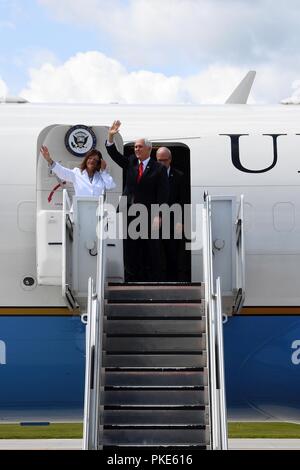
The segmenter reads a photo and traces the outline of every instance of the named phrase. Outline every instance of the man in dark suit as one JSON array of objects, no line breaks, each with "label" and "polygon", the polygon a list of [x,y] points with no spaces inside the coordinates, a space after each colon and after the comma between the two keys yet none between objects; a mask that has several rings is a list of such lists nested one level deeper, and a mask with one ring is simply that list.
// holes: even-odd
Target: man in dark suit
[{"label": "man in dark suit", "polygon": [[163,276],[165,281],[179,281],[184,279],[184,250],[183,227],[183,221],[185,198],[184,174],[180,171],[176,169],[171,165],[172,161],[172,155],[170,150],[166,147],[159,147],[156,154],[157,161],[164,165],[167,171],[169,182],[169,194],[168,205],[170,207],[177,203],[180,209],[178,214],[171,212],[170,219],[170,237],[167,239],[162,238],[162,243],[164,258],[164,263]]},{"label": "man in dark suit", "polygon": [[[151,216],[151,208],[155,205],[160,205],[168,202],[169,190],[169,183],[166,168],[151,157],[152,144],[146,139],[139,139],[135,142],[134,149],[135,154],[128,157],[121,154],[117,149],[114,143],[114,136],[119,130],[121,124],[120,121],[114,121],[108,132],[108,139],[106,143],[107,152],[114,161],[126,171],[126,181],[123,195],[127,197],[127,208],[131,210],[133,205],[142,204],[146,211],[146,216],[142,221],[140,225],[147,225],[146,234],[147,239],[140,236],[135,239],[131,236],[130,230],[128,231],[125,246],[125,281],[159,281],[161,276],[160,253],[160,242],[158,234],[161,222],[158,214]],[[136,217],[132,215],[128,217],[128,229]],[[140,233],[144,227],[140,227]]]}]

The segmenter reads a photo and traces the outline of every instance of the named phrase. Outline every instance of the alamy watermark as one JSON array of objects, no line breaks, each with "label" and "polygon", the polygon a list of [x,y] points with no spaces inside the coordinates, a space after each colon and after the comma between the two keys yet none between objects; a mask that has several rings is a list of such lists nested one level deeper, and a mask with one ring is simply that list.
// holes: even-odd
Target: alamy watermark
[{"label": "alamy watermark", "polygon": [[185,239],[185,248],[190,251],[199,250],[202,246],[202,204],[185,204],[183,208],[180,204],[174,204],[170,206],[167,204],[152,204],[150,207],[143,204],[137,203],[127,205],[126,197],[123,197],[122,208],[119,206],[117,210],[112,204],[104,203],[103,210],[104,217],[103,222],[103,230],[101,229],[102,225],[101,215],[98,207],[98,213],[97,236],[106,239],[125,239],[130,238],[134,240],[140,239],[159,239],[164,240],[173,239],[178,240]]}]

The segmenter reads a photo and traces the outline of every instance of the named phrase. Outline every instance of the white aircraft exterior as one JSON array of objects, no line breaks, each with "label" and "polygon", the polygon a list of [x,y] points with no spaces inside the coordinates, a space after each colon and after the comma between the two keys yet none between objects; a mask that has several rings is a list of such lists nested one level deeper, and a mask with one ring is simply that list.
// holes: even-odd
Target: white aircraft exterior
[{"label": "white aircraft exterior", "polygon": [[[63,105],[50,105],[3,103],[0,107],[1,158],[0,189],[1,225],[0,238],[0,263],[1,269],[0,300],[1,308],[44,307],[65,307],[59,286],[37,285],[36,233],[37,219],[37,207],[52,210],[59,210],[59,191],[50,205],[44,201],[56,182],[55,177],[47,175],[39,187],[39,168],[46,164],[39,155],[40,145],[47,143],[53,158],[69,166],[78,165],[78,158],[71,155],[64,145],[64,135],[72,125],[83,124],[92,127],[98,138],[97,146],[103,153],[111,173],[117,183],[117,187],[109,197],[116,204],[122,192],[122,181],[121,170],[108,156],[105,150],[105,139],[107,128],[115,118],[122,121],[121,133],[124,143],[133,142],[136,138],[146,136],[157,146],[186,146],[190,152],[191,196],[192,204],[202,204],[204,190],[213,195],[244,195],[245,207],[246,287],[245,308],[278,307],[300,308],[300,237],[300,108],[296,106],[255,106],[250,105],[188,106]],[[192,281],[201,281],[201,250],[192,253]],[[36,281],[32,285],[24,283],[26,277],[31,277]]]},{"label": "white aircraft exterior", "polygon": [[[108,201],[116,207],[122,192],[122,170],[106,155],[105,144],[108,126],[117,118],[123,123],[116,144],[122,152],[122,141],[130,146],[136,138],[148,137],[155,147],[163,145],[173,150],[174,161],[185,173],[193,208],[202,204],[204,191],[217,196],[244,196],[245,265],[246,273],[244,306],[240,314],[231,316],[224,325],[226,390],[229,419],[299,420],[300,314],[300,107],[283,105],[265,106],[245,105],[255,74],[250,71],[223,106],[158,106],[29,104],[19,99],[9,99],[0,104],[1,171],[0,176],[0,378],[3,385],[0,391],[0,417],[9,421],[36,417],[48,419],[82,419],[85,359],[85,327],[78,314],[68,310],[62,294],[61,218],[62,190],[56,191],[51,202],[46,199],[57,182],[39,153],[42,144],[47,145],[53,158],[70,167],[80,164],[80,159],[69,152],[65,145],[65,136],[70,128],[79,124],[92,127],[97,139],[97,147],[102,153],[117,184],[116,189],[108,193]],[[122,276],[122,241],[117,239],[107,251],[111,279],[120,280]],[[201,242],[199,248],[191,253],[191,281],[203,281]]]}]

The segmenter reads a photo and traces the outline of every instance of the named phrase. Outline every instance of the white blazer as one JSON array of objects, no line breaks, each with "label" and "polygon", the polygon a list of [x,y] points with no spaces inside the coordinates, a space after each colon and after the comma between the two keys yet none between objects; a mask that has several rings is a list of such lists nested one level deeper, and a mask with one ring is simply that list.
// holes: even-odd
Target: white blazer
[{"label": "white blazer", "polygon": [[114,189],[116,185],[112,177],[106,170],[102,171],[96,171],[91,183],[87,172],[85,169],[82,173],[79,168],[69,169],[64,167],[55,161],[51,168],[51,169],[60,179],[65,181],[72,182],[74,187],[75,192],[75,196],[99,196],[103,194],[104,190]]}]

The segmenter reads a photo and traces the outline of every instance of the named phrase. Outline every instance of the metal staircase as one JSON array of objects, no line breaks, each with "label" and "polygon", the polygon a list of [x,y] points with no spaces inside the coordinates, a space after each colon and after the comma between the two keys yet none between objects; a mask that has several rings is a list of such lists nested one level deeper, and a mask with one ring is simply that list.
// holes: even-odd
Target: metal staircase
[{"label": "metal staircase", "polygon": [[[99,449],[115,447],[189,447],[199,449],[227,449],[227,425],[224,370],[221,294],[220,278],[214,277],[214,263],[222,272],[230,260],[230,286],[227,282],[225,292],[226,305],[233,311],[238,311],[244,296],[243,274],[243,239],[242,223],[239,217],[233,220],[233,228],[229,223],[226,234],[220,217],[216,218],[214,224],[218,233],[217,221],[221,223],[221,236],[230,249],[215,255],[212,230],[212,199],[206,196],[203,212],[203,271],[204,283],[178,284],[128,284],[106,283],[105,268],[105,245],[103,239],[99,238],[96,283],[90,277],[88,293],[88,309],[84,435],[84,449]],[[225,205],[221,207],[219,197],[215,203],[223,215],[227,208],[231,218],[233,204],[225,198]],[[105,226],[105,215],[103,208],[98,213],[102,232]]]},{"label": "metal staircase", "polygon": [[207,375],[206,328],[204,305],[202,301],[204,292],[201,285],[123,285],[108,285],[104,322],[103,357],[103,405],[100,420],[99,446],[194,446],[198,448],[207,448],[210,444]]}]

